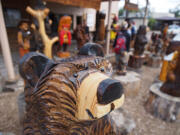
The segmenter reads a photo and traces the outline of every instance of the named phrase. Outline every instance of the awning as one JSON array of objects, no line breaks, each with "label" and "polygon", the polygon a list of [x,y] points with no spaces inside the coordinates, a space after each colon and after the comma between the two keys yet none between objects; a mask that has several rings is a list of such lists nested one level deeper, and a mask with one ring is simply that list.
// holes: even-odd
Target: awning
[{"label": "awning", "polygon": [[[88,8],[93,8],[97,10],[101,9],[100,8],[100,6],[101,2],[106,1],[110,1],[108,0],[45,0],[43,1],[49,2],[53,2],[65,5],[75,6],[79,7]],[[115,1],[120,1],[118,0],[112,0]]]},{"label": "awning", "polygon": [[65,5],[75,6],[79,7],[88,8],[93,8],[97,10],[99,10],[100,6],[101,0],[45,0],[43,1],[49,2],[53,2]]}]

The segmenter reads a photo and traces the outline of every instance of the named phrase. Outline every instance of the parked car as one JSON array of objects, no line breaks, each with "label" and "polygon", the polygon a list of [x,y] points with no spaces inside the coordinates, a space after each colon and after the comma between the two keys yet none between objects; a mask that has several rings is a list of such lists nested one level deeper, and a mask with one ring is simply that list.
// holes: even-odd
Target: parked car
[{"label": "parked car", "polygon": [[174,34],[175,35],[179,33],[180,33],[180,26],[173,24],[174,25],[170,25],[168,29],[168,33],[170,34]]}]

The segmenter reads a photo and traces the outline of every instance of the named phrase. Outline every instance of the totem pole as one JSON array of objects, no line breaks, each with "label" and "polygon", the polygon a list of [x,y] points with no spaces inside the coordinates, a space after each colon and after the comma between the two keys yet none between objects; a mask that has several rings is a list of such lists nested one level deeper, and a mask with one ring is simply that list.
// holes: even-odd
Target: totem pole
[{"label": "totem pole", "polygon": [[26,82],[25,93],[25,99],[27,104],[26,109],[26,115],[24,121],[24,127],[23,134],[25,135],[32,134],[37,135],[54,134],[58,135],[62,134],[67,135],[103,135],[107,134],[108,135],[112,134],[117,135],[127,134],[127,130],[120,124],[116,123],[116,118],[122,117],[120,113],[115,113],[117,108],[121,107],[124,101],[124,95],[123,88],[120,82],[116,80],[111,79],[107,74],[113,70],[111,65],[107,60],[102,57],[92,56],[88,56],[82,55],[71,58],[65,59],[56,63],[41,54],[36,53],[32,53],[24,56],[20,63],[20,73],[23,78]]},{"label": "totem pole", "polygon": [[46,19],[48,15],[50,10],[44,6],[42,6],[42,2],[38,0],[39,3],[38,4],[40,3],[41,5],[36,7],[36,9],[32,9],[32,8],[28,6],[26,9],[26,11],[30,14],[36,19],[37,19],[39,28],[39,32],[42,38],[42,39],[44,46],[44,53],[47,57],[52,58],[52,47],[54,43],[58,41],[58,37],[55,37],[51,39],[49,38],[46,32],[45,25],[45,19]]},{"label": "totem pole", "polygon": [[145,45],[147,44],[146,32],[147,30],[146,31],[146,27],[147,26],[141,25],[138,30],[137,35],[135,41],[134,50],[134,54],[130,56],[129,63],[128,61],[128,66],[136,69],[141,68],[141,67],[143,63],[143,56],[142,56],[144,52]]}]

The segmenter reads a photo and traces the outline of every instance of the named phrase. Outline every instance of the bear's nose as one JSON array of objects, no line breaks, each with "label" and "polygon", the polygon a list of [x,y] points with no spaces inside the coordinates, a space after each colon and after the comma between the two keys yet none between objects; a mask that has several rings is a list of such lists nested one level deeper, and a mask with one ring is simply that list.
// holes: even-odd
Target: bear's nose
[{"label": "bear's nose", "polygon": [[108,104],[115,100],[120,98],[124,92],[123,90],[123,86],[122,85],[119,81],[111,79],[106,79],[102,81],[99,85],[97,91],[97,99],[99,104]]}]

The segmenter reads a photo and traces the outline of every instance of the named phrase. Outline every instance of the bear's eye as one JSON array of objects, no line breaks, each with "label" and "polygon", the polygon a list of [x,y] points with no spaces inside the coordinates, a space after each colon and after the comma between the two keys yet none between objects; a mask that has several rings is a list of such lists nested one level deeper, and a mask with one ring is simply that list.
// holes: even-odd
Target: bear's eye
[{"label": "bear's eye", "polygon": [[105,72],[105,71],[104,67],[101,67],[100,70],[101,72]]}]

